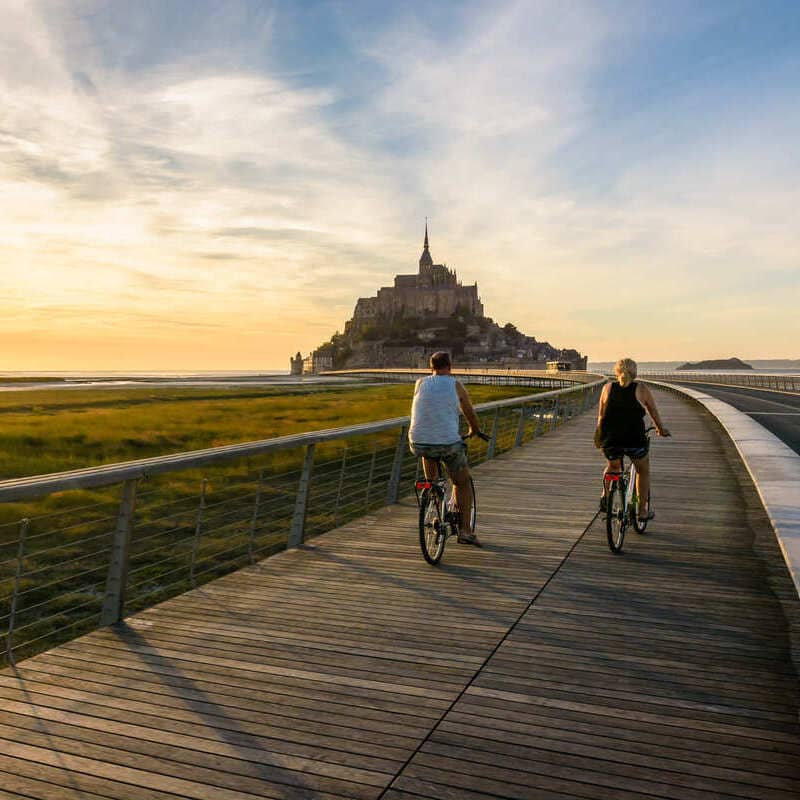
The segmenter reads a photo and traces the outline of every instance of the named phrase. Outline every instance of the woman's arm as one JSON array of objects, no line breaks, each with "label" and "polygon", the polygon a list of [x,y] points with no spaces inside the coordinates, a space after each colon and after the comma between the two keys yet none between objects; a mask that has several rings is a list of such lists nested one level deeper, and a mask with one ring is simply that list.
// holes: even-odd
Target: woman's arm
[{"label": "woman's arm", "polygon": [[667,437],[671,435],[669,430],[664,426],[659,414],[654,397],[648,387],[641,383],[637,383],[637,398],[643,406],[655,424],[658,435],[663,437]]},{"label": "woman's arm", "polygon": [[599,430],[606,411],[608,399],[611,383],[606,383],[601,391],[598,407],[597,427]]},{"label": "woman's arm", "polygon": [[598,407],[598,414],[596,428],[594,434],[594,441],[595,447],[600,448],[602,443],[602,421],[606,412],[608,398],[610,390],[610,383],[606,383],[601,392]]}]

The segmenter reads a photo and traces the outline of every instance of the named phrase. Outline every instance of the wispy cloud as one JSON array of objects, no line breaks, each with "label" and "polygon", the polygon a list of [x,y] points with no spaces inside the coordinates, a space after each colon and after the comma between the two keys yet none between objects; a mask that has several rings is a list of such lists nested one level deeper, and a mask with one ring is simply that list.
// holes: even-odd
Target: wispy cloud
[{"label": "wispy cloud", "polygon": [[[19,319],[29,319],[87,342],[113,318],[122,348],[169,330],[160,359],[191,355],[191,330],[214,330],[215,344],[195,356],[222,358],[211,366],[280,365],[286,353],[310,348],[342,324],[356,300],[414,265],[421,216],[432,216],[433,253],[479,284],[489,313],[554,342],[609,358],[627,343],[615,319],[654,306],[632,344],[645,357],[668,357],[679,343],[692,341],[712,354],[741,348],[758,326],[767,353],[798,333],[787,299],[798,290],[797,190],[800,70],[788,44],[797,28],[794,14],[777,33],[762,24],[751,36],[756,52],[747,51],[735,28],[754,8],[688,4],[655,18],[636,4],[522,2],[399,6],[377,16],[326,4],[307,9],[259,3],[168,3],[162,8],[86,0],[78,4],[10,2],[0,36],[5,71],[0,76],[0,285],[9,308],[0,330],[7,343],[21,341]],[[723,299],[729,315],[747,314],[751,330],[727,323],[715,310]],[[259,337],[259,348],[241,347],[243,331]],[[35,358],[49,357],[41,343]]]}]

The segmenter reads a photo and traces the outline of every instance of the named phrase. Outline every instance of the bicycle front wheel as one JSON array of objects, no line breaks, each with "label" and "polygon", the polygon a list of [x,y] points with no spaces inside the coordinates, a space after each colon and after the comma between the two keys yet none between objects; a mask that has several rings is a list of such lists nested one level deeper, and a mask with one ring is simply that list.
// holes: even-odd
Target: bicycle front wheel
[{"label": "bicycle front wheel", "polygon": [[476,528],[477,518],[477,508],[475,487],[473,479],[470,476],[470,489],[472,502],[471,507],[470,517],[468,521],[468,528],[469,532],[474,533]]},{"label": "bicycle front wheel", "polygon": [[609,548],[614,554],[619,553],[622,549],[627,521],[625,510],[624,494],[625,488],[621,481],[612,481],[608,487],[607,496],[606,531]]},{"label": "bicycle front wheel", "polygon": [[436,490],[426,490],[422,495],[419,512],[419,534],[421,550],[426,561],[432,565],[436,565],[443,555],[447,534],[443,511],[443,498]]}]

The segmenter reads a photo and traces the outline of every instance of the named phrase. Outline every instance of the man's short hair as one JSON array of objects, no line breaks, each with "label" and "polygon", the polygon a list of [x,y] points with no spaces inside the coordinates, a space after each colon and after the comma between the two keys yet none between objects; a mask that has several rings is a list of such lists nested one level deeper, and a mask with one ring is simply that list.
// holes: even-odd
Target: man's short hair
[{"label": "man's short hair", "polygon": [[452,366],[450,355],[448,352],[441,351],[432,354],[430,358],[430,368],[433,370],[438,370],[445,369]]}]

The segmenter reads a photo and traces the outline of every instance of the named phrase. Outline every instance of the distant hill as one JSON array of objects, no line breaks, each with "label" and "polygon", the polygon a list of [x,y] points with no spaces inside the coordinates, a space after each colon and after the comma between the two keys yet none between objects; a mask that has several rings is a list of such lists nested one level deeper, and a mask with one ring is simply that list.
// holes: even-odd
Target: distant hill
[{"label": "distant hill", "polygon": [[676,370],[751,370],[754,368],[749,364],[744,362],[738,358],[704,360],[697,362],[688,362],[677,367]]}]

